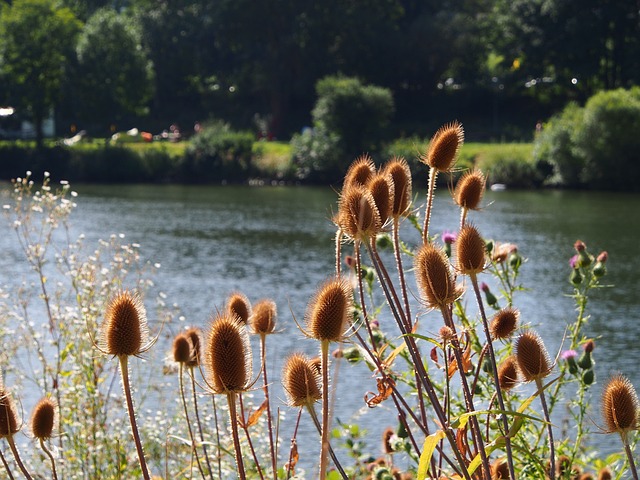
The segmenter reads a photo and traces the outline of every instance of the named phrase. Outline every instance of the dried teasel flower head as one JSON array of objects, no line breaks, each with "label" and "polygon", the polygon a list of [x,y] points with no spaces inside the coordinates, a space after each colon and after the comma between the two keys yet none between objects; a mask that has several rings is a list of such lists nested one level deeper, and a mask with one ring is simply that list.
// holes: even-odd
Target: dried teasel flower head
[{"label": "dried teasel flower head", "polygon": [[429,143],[429,146],[426,155],[420,157],[421,161],[430,167],[440,172],[446,172],[450,171],[454,164],[460,148],[464,141],[464,131],[462,126],[459,122],[455,121],[441,127],[434,135]]},{"label": "dried teasel flower head", "polygon": [[492,320],[489,328],[492,339],[496,340],[498,339],[503,340],[509,338],[515,331],[518,325],[520,314],[516,308],[510,307],[502,309],[495,314]]},{"label": "dried teasel flower head", "polygon": [[383,450],[385,454],[392,454],[394,451],[391,441],[392,437],[395,435],[394,429],[390,427],[387,427],[382,434],[383,446]]},{"label": "dried teasel flower head", "polygon": [[248,299],[247,296],[240,292],[233,292],[227,300],[226,309],[227,313],[233,316],[237,317],[246,325],[248,321],[252,311],[251,304]]},{"label": "dried teasel flower head", "polygon": [[30,431],[33,437],[42,440],[46,440],[52,437],[54,431],[56,431],[58,427],[58,405],[55,399],[54,399],[47,396],[40,399],[33,409],[30,421]]},{"label": "dried teasel flower head", "polygon": [[511,355],[502,362],[498,368],[498,379],[500,386],[503,391],[507,391],[515,387],[519,383],[518,367],[515,355]]},{"label": "dried teasel flower head", "polygon": [[486,185],[486,179],[482,171],[475,169],[464,173],[458,181],[454,190],[453,197],[456,204],[463,208],[471,210],[477,210],[484,194]]},{"label": "dried teasel flower head", "polygon": [[99,347],[103,353],[118,356],[124,356],[137,355],[147,350],[151,345],[148,339],[149,333],[145,308],[138,294],[130,291],[124,290],[113,297],[107,307],[104,322],[102,326]]},{"label": "dried teasel flower head", "polygon": [[531,330],[527,330],[517,338],[515,346],[516,357],[519,369],[525,381],[527,382],[541,379],[545,377],[550,373],[552,366],[548,353],[541,337],[535,332]]},{"label": "dried teasel flower head", "polygon": [[192,327],[185,331],[184,334],[188,339],[190,344],[190,357],[187,363],[187,367],[197,367],[201,362],[202,343],[201,338],[202,333],[200,329],[196,327]]},{"label": "dried teasel flower head", "polygon": [[205,354],[205,366],[207,371],[208,383],[213,392],[218,394],[239,393],[247,390],[250,386],[252,371],[252,356],[250,344],[246,327],[239,317],[228,314],[222,314],[213,319],[208,333]]},{"label": "dried teasel flower head", "polygon": [[321,375],[322,371],[322,362],[321,357],[317,356],[312,358],[309,361],[312,367],[314,367],[317,371],[318,375]]},{"label": "dried teasel flower head", "polygon": [[19,419],[17,409],[11,394],[0,381],[0,438],[4,438],[12,435],[18,432],[21,426],[21,420]]},{"label": "dried teasel flower head", "polygon": [[443,251],[430,243],[424,243],[416,253],[414,262],[416,274],[416,279],[423,298],[428,306],[432,308],[442,308],[454,302],[462,294],[462,290],[456,287],[447,258]]},{"label": "dried teasel flower head", "polygon": [[365,186],[375,173],[375,166],[372,159],[369,155],[365,154],[360,156],[353,161],[346,172],[343,184],[343,190],[348,187],[354,185]]},{"label": "dried teasel flower head", "polygon": [[351,238],[355,240],[367,240],[376,236],[380,231],[382,225],[379,212],[374,199],[370,192],[363,187],[355,186],[351,186],[343,190],[339,202],[338,213],[336,219],[338,226]]},{"label": "dried teasel flower head", "polygon": [[257,302],[253,307],[252,314],[250,318],[250,324],[253,332],[257,334],[264,335],[273,333],[276,325],[277,309],[276,303],[273,301],[268,299],[264,299]]},{"label": "dried teasel flower head", "polygon": [[191,358],[191,343],[189,338],[183,333],[180,333],[174,337],[173,345],[172,348],[173,358],[176,363],[180,363],[185,364],[189,362]]},{"label": "dried teasel flower head", "polygon": [[602,414],[605,421],[607,433],[617,432],[624,436],[630,431],[638,428],[638,413],[639,403],[637,394],[635,389],[627,377],[621,374],[618,374],[611,377],[608,381],[603,390],[602,397]]},{"label": "dried teasel flower head", "polygon": [[476,275],[484,270],[486,263],[486,252],[485,243],[476,227],[470,224],[465,224],[460,231],[455,244],[456,248],[456,266],[459,272],[466,275]]},{"label": "dried teasel flower head", "polygon": [[511,254],[518,251],[517,245],[510,243],[497,243],[494,247],[492,251],[492,260],[497,263],[502,263],[506,261]]},{"label": "dried teasel flower head", "polygon": [[288,398],[290,405],[298,407],[311,405],[322,397],[320,384],[321,382],[319,371],[309,358],[302,354],[298,353],[294,353],[286,359],[283,369],[282,378],[283,386]]},{"label": "dried teasel flower head", "polygon": [[308,306],[306,314],[307,334],[318,341],[340,341],[343,337],[353,312],[353,291],[348,281],[340,277],[335,277],[322,284],[315,294]]},{"label": "dried teasel flower head", "polygon": [[613,478],[613,474],[609,467],[603,467],[605,468],[601,468],[598,472],[598,480],[612,480]]},{"label": "dried teasel flower head", "polygon": [[410,209],[412,192],[412,179],[410,169],[405,159],[401,157],[394,157],[384,165],[383,172],[390,178],[393,185],[393,189],[394,193],[393,198],[392,215],[395,219],[402,215],[407,215]]},{"label": "dried teasel flower head", "polygon": [[491,480],[508,480],[510,477],[509,468],[508,464],[507,459],[503,458],[499,458],[494,461],[491,465]]},{"label": "dried teasel flower head", "polygon": [[382,172],[380,173],[376,173],[369,181],[366,186],[368,190],[371,194],[379,214],[381,226],[382,224],[383,226],[392,215],[392,213],[394,202],[394,185],[389,175]]}]

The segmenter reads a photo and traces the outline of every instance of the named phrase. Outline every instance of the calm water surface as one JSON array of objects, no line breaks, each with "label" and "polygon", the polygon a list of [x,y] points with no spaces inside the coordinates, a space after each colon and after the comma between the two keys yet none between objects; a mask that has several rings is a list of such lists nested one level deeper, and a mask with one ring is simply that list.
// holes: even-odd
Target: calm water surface
[{"label": "calm water surface", "polygon": [[[124,233],[128,242],[140,243],[143,258],[162,265],[155,279],[157,288],[166,293],[169,302],[178,304],[185,319],[168,324],[158,349],[168,353],[172,336],[186,324],[205,326],[210,315],[224,306],[225,298],[235,290],[245,292],[252,302],[267,297],[277,301],[281,334],[269,339],[270,379],[278,379],[283,357],[297,349],[316,356],[319,348],[300,334],[292,318],[302,319],[308,301],[318,284],[333,273],[333,228],[330,220],[337,195],[329,188],[286,187],[74,186],[79,195],[71,223],[76,233],[84,233],[90,242],[114,233]],[[568,265],[576,238],[584,241],[593,255],[604,249],[610,252],[606,282],[616,286],[594,292],[589,308],[591,318],[584,333],[597,339],[595,355],[598,384],[592,390],[599,399],[600,385],[609,373],[622,370],[640,389],[638,334],[640,330],[640,310],[639,281],[640,195],[596,193],[488,191],[483,212],[472,212],[470,218],[484,237],[517,244],[522,255],[528,259],[522,270],[522,281],[529,291],[516,294],[516,305],[522,312],[522,321],[537,326],[551,353],[558,351],[567,323],[575,317],[568,279],[570,272]],[[375,382],[366,371],[345,364],[340,367],[336,401],[337,417],[348,422],[363,405],[364,392],[375,389]],[[444,188],[436,199],[432,231],[457,230],[459,216]],[[374,433],[394,423],[393,412],[384,407],[360,419]],[[0,246],[4,253],[1,268],[11,272],[19,255],[13,236],[2,235]],[[436,333],[442,322],[437,315],[429,314],[421,319],[426,332]],[[599,438],[605,450],[619,450],[617,438]],[[285,421],[282,434],[287,449],[291,425]],[[407,223],[404,234],[410,243],[418,238]],[[314,451],[316,441],[305,421],[301,432],[313,441]],[[275,398],[284,401],[284,394],[275,381]],[[378,443],[377,436],[372,441],[374,452]],[[416,291],[410,275],[409,286]],[[599,420],[599,412],[593,412],[593,417]]]}]

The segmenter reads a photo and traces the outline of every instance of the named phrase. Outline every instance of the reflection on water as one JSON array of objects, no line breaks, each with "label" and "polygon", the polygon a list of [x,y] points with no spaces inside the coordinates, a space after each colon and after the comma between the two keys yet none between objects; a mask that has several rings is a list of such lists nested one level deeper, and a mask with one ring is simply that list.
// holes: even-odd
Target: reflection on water
[{"label": "reflection on water", "polygon": [[[224,305],[225,298],[235,289],[246,293],[252,302],[268,296],[278,304],[280,334],[269,339],[270,379],[278,378],[284,355],[298,349],[315,356],[319,349],[314,342],[304,339],[292,319],[303,319],[306,306],[317,285],[333,273],[334,233],[330,220],[337,195],[329,188],[286,187],[264,188],[236,187],[128,186],[75,187],[80,193],[72,222],[75,233],[85,233],[88,243],[113,233],[125,233],[128,242],[139,243],[144,258],[162,265],[155,280],[158,289],[166,293],[169,302],[177,302],[187,325],[206,326],[209,316]],[[636,340],[640,321],[640,301],[637,290],[640,268],[638,252],[640,196],[617,194],[562,192],[504,192],[487,192],[484,209],[469,216],[485,238],[516,243],[527,262],[522,269],[522,281],[529,291],[516,294],[516,306],[521,310],[523,321],[537,326],[551,353],[558,350],[567,324],[575,315],[570,294],[568,260],[573,254],[573,242],[579,238],[585,242],[592,253],[609,250],[607,282],[616,286],[595,292],[589,307],[591,318],[584,333],[596,339],[596,371],[600,383],[612,371],[624,371],[640,388],[640,374],[635,367],[640,361]],[[346,364],[340,366],[336,395],[336,416],[347,422],[364,405],[363,395],[376,388],[369,372]],[[459,215],[443,188],[435,202],[432,233],[457,229]],[[3,254],[0,267],[14,276],[19,252],[11,236],[3,235],[0,244]],[[392,410],[384,407],[360,420],[374,433],[395,422]],[[177,320],[166,326],[162,342],[155,348],[164,354],[169,351],[171,338],[184,325]],[[438,331],[442,319],[431,313],[421,316],[422,327],[431,333]],[[307,423],[300,427],[314,450],[317,441]],[[409,242],[417,242],[418,238],[407,223],[404,229]],[[291,430],[286,422],[281,433],[286,450]],[[274,384],[274,398],[284,401],[284,395],[278,384]],[[615,438],[601,438],[616,450],[620,449]],[[376,434],[371,441],[374,451],[379,442]],[[600,384],[592,389],[599,399]],[[153,368],[149,362],[139,368]],[[599,419],[598,410],[591,417]]]}]

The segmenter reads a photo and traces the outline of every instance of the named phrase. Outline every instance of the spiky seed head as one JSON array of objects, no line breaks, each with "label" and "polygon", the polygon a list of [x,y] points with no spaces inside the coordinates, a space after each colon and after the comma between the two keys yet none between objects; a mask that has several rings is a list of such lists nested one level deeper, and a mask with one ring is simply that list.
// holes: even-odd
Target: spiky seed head
[{"label": "spiky seed head", "polygon": [[240,292],[233,292],[229,297],[227,301],[226,310],[228,314],[238,317],[242,322],[246,325],[251,315],[251,305],[246,295]]},{"label": "spiky seed head", "polygon": [[638,413],[639,403],[637,394],[635,389],[627,377],[621,374],[617,374],[610,378],[603,390],[602,399],[602,414],[609,434],[615,432],[622,434],[638,428]]},{"label": "spiky seed head", "polygon": [[455,338],[455,334],[453,330],[448,326],[442,326],[439,330],[439,337],[442,341],[444,344],[449,343]]},{"label": "spiky seed head", "polygon": [[321,357],[318,356],[314,357],[309,360],[312,367],[317,371],[318,375],[321,375],[322,371],[322,362]]},{"label": "spiky seed head", "polygon": [[187,367],[196,367],[200,365],[202,348],[201,345],[201,336],[202,334],[200,329],[196,327],[192,327],[184,332],[184,335],[188,338],[190,345],[190,357],[187,363]]},{"label": "spiky seed head", "polygon": [[486,263],[486,252],[485,243],[476,227],[467,223],[462,228],[455,243],[456,247],[457,268],[461,273],[466,275],[477,274],[484,270]]},{"label": "spiky seed head", "polygon": [[265,299],[258,302],[253,306],[252,315],[250,318],[250,324],[253,332],[257,334],[264,335],[273,333],[276,325],[277,309],[276,303],[271,300]]},{"label": "spiky seed head", "polygon": [[380,222],[383,226],[392,215],[392,210],[394,202],[394,186],[389,176],[382,173],[378,173],[372,177],[367,184],[367,188],[372,196],[380,217]]},{"label": "spiky seed head", "polygon": [[246,327],[239,317],[228,314],[222,314],[212,320],[208,335],[205,356],[205,364],[208,376],[208,382],[214,393],[239,393],[248,389],[252,373],[252,356],[250,344]]},{"label": "spiky seed head", "polygon": [[515,356],[511,355],[504,360],[501,364],[498,369],[498,379],[500,386],[503,391],[507,391],[513,388],[518,384],[519,380],[517,360],[516,360]]},{"label": "spiky seed head", "polygon": [[315,294],[308,306],[306,314],[307,331],[310,336],[320,341],[341,341],[353,312],[353,292],[349,282],[340,277],[335,277],[322,284]]},{"label": "spiky seed head", "polygon": [[394,428],[388,427],[383,431],[382,437],[383,445],[383,450],[385,454],[392,454],[394,451],[393,447],[391,443],[391,439],[394,435],[395,433],[393,429]]},{"label": "spiky seed head", "polygon": [[375,174],[375,166],[372,159],[369,155],[365,154],[360,156],[353,161],[346,172],[343,184],[343,190],[348,187],[354,185],[365,186],[373,175]]},{"label": "spiky seed head", "polygon": [[393,157],[384,167],[383,172],[392,180],[394,193],[393,198],[392,216],[395,218],[409,213],[409,208],[411,203],[412,187],[412,179],[410,169],[405,159],[401,157]]},{"label": "spiky seed head", "polygon": [[283,386],[289,400],[289,405],[298,407],[311,405],[322,397],[320,385],[321,380],[318,370],[305,355],[298,353],[294,353],[286,359],[283,369],[282,380]]},{"label": "spiky seed head", "polygon": [[355,186],[351,186],[343,191],[339,203],[339,209],[337,217],[338,226],[350,237],[355,240],[366,240],[376,236],[381,229],[381,219],[373,197],[370,192],[363,187]]},{"label": "spiky seed head", "polygon": [[414,262],[417,282],[423,297],[429,307],[436,308],[442,308],[454,302],[463,293],[456,286],[450,270],[448,261],[444,252],[430,243],[426,243],[421,246],[416,254]]},{"label": "spiky seed head", "polygon": [[461,207],[471,210],[475,210],[478,209],[484,193],[486,185],[486,179],[482,171],[474,169],[463,174],[457,183],[453,195],[455,203]]},{"label": "spiky seed head", "polygon": [[185,364],[189,362],[191,358],[191,343],[188,337],[184,333],[180,333],[174,338],[173,345],[173,358],[176,363],[183,363]]},{"label": "spiky seed head", "polygon": [[40,399],[38,403],[34,407],[30,421],[30,430],[33,437],[42,440],[46,440],[52,437],[53,433],[58,427],[58,405],[55,400],[47,396]]},{"label": "spiky seed head", "polygon": [[446,172],[450,171],[454,164],[460,148],[464,141],[464,131],[462,126],[458,121],[443,125],[435,134],[430,141],[426,155],[421,156],[420,160],[440,172]]},{"label": "spiky seed head", "polygon": [[527,382],[544,378],[550,373],[552,366],[547,350],[541,337],[535,331],[529,330],[520,335],[516,341],[515,349],[518,366],[522,375]]},{"label": "spiky seed head", "polygon": [[141,354],[148,342],[148,328],[145,308],[138,294],[130,291],[125,290],[114,296],[108,304],[101,333],[100,347],[103,352],[117,356],[127,356]]},{"label": "spiky seed head", "polygon": [[520,313],[516,308],[508,307],[502,309],[494,315],[490,325],[490,333],[493,340],[499,339],[503,340],[509,338],[515,331],[518,325]]},{"label": "spiky seed head", "polygon": [[4,387],[0,382],[0,438],[5,438],[18,432],[20,428],[20,422],[15,404],[10,392],[4,388]]},{"label": "spiky seed head", "polygon": [[494,461],[491,465],[491,480],[508,480],[510,477],[508,462],[505,458],[499,458]]},{"label": "spiky seed head", "polygon": [[609,467],[605,467],[601,469],[600,469],[598,473],[598,480],[612,480],[613,478],[613,474]]}]

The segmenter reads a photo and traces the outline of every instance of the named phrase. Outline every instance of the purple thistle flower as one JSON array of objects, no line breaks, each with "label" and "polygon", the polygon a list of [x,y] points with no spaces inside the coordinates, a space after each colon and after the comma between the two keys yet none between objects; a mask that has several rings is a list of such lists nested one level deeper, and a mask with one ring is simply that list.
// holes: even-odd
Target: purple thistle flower
[{"label": "purple thistle flower", "polygon": [[442,234],[442,241],[446,244],[451,244],[455,242],[457,237],[456,233],[445,230]]},{"label": "purple thistle flower", "polygon": [[566,350],[562,352],[561,357],[564,360],[575,359],[577,356],[578,355],[576,351],[574,350]]},{"label": "purple thistle flower", "polygon": [[577,268],[578,259],[579,259],[577,254],[575,255],[574,255],[570,258],[569,263],[570,267],[573,269]]}]

